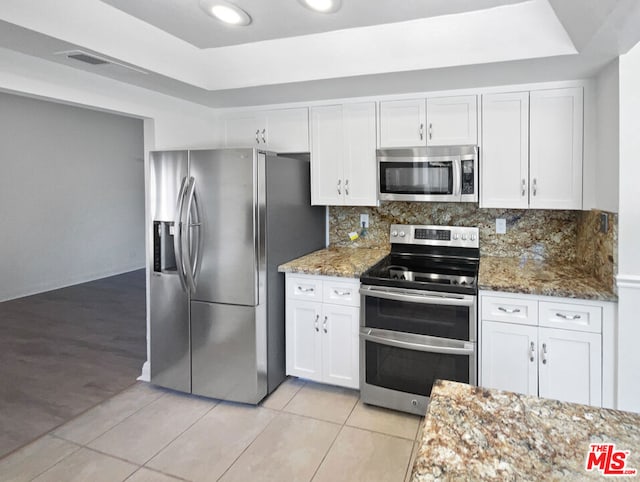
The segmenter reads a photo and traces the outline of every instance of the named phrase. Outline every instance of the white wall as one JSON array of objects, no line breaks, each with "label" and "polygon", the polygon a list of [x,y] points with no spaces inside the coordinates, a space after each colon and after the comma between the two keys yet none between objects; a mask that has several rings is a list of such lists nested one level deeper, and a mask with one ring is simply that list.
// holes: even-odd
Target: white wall
[{"label": "white wall", "polygon": [[619,152],[620,148],[619,125],[620,98],[619,87],[619,62],[617,58],[605,67],[598,75],[596,79],[596,127],[597,147],[594,185],[592,191],[595,196],[594,208],[618,213],[619,199]]},{"label": "white wall", "polygon": [[618,409],[640,412],[640,351],[637,344],[640,339],[640,202],[638,184],[640,177],[640,163],[638,157],[640,150],[640,65],[640,43],[626,54],[620,57],[620,194],[619,200],[618,291],[619,296],[618,327]]},{"label": "white wall", "polygon": [[0,210],[3,221],[3,234],[0,246],[0,301],[14,298],[142,268],[145,262],[144,227],[144,194],[143,129],[142,120],[24,97],[0,93]]}]

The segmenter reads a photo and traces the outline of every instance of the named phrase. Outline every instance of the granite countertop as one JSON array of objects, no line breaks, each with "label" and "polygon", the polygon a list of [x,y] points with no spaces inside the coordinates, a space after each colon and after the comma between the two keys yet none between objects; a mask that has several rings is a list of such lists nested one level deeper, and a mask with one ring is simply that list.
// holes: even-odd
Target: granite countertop
[{"label": "granite countertop", "polygon": [[611,287],[600,281],[574,264],[558,261],[543,261],[514,257],[481,257],[478,281],[479,290],[487,290],[540,295],[607,301],[617,301],[617,297]]},{"label": "granite countertop", "polygon": [[434,385],[412,474],[412,482],[440,480],[567,480],[604,479],[599,470],[587,472],[585,467],[590,443],[615,444],[615,450],[627,451],[626,468],[640,469],[640,414],[562,402],[495,390],[485,389],[448,381],[438,381]]},{"label": "granite countertop", "polygon": [[325,249],[317,251],[283,264],[278,267],[278,271],[288,273],[294,273],[329,276],[333,276],[353,278],[359,278],[361,274],[389,253],[388,249],[343,247],[330,247]]}]

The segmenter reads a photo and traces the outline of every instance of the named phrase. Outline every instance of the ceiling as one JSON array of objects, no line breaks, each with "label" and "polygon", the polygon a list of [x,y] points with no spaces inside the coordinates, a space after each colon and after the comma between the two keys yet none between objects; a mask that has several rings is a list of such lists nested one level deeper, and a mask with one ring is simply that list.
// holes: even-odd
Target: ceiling
[{"label": "ceiling", "polygon": [[[252,105],[462,88],[588,77],[640,41],[640,1],[628,0],[343,0],[341,9],[333,15],[317,14],[302,7],[297,0],[234,0],[254,18],[250,27],[226,27],[201,12],[197,0],[64,0],[45,2],[38,0],[4,0],[0,15],[0,47],[213,107]],[[93,66],[70,59],[59,53],[78,49],[108,59],[113,63]]]}]

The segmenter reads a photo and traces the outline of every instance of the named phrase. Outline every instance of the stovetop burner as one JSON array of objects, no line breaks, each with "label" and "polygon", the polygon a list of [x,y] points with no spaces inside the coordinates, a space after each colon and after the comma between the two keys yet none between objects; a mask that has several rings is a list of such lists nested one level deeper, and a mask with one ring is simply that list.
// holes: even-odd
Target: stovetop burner
[{"label": "stovetop burner", "polygon": [[363,284],[466,294],[475,294],[477,290],[477,277],[479,261],[479,252],[477,236],[477,228],[463,228],[428,226],[409,226],[393,225],[391,229],[392,248],[390,254],[364,273],[360,278]]}]

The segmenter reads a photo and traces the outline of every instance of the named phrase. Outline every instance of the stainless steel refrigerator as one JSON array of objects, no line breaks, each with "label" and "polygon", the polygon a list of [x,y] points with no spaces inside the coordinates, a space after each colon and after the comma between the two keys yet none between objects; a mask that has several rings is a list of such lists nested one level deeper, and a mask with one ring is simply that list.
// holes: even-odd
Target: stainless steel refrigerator
[{"label": "stainless steel refrigerator", "polygon": [[233,149],[157,151],[151,153],[149,194],[153,247],[150,262],[150,363],[152,384],[213,398],[250,403],[257,403],[280,384],[285,377],[284,280],[276,266],[286,261],[325,246],[325,209],[310,206],[310,171],[308,155],[285,157],[254,149]]}]

